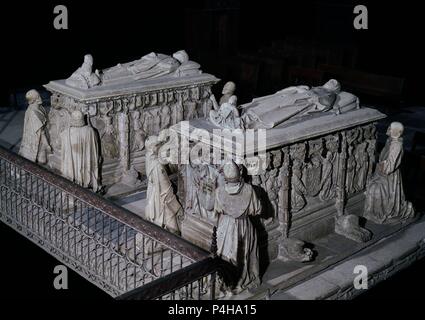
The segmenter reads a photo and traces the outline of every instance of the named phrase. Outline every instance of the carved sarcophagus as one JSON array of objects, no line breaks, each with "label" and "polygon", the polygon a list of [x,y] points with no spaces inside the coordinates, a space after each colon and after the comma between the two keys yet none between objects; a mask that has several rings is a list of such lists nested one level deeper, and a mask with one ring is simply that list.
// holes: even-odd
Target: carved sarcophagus
[{"label": "carved sarcophagus", "polygon": [[[210,247],[213,226],[216,222],[213,201],[217,187],[223,182],[220,172],[221,166],[230,158],[242,164],[245,169],[245,181],[253,185],[263,204],[263,213],[259,219],[254,220],[262,248],[272,260],[278,256],[281,243],[286,238],[294,238],[305,241],[311,241],[332,232],[335,226],[335,218],[347,214],[361,214],[364,203],[364,192],[367,182],[373,171],[376,147],[376,133],[375,122],[386,116],[374,109],[360,107],[353,95],[339,91],[329,104],[325,101],[322,106],[310,91],[303,87],[279,92],[275,95],[258,99],[240,108],[246,126],[244,130],[225,131],[205,119],[192,120],[187,124],[176,125],[172,128],[181,139],[185,139],[191,150],[188,163],[181,165],[179,195],[185,205],[185,218],[182,223],[182,236],[206,249]],[[212,150],[212,156],[199,156],[201,150]],[[271,113],[278,109],[275,117],[267,113],[268,108]],[[272,119],[273,123],[264,123],[268,119]],[[338,104],[339,100],[351,102]],[[289,100],[291,106],[285,111]],[[262,119],[258,120],[263,114],[268,116]],[[254,113],[261,109],[261,115]],[[288,97],[294,93],[298,97]]]},{"label": "carved sarcophagus", "polygon": [[71,111],[80,110],[85,114],[89,125],[96,129],[99,136],[102,160],[101,176],[103,185],[108,186],[121,182],[127,185],[137,184],[137,180],[133,177],[139,173],[144,174],[144,142],[146,137],[156,134],[161,130],[181,121],[205,116],[212,107],[210,99],[212,85],[220,81],[216,77],[202,72],[196,63],[188,60],[187,54],[182,51],[170,56],[152,53],[132,62],[95,72],[91,70],[92,59],[90,55],[86,56],[83,64],[69,79],[53,81],[44,86],[51,92],[51,108],[49,116],[49,133],[53,150],[49,163],[52,168],[60,170],[61,148],[60,135],[63,130],[69,127],[69,119]]}]

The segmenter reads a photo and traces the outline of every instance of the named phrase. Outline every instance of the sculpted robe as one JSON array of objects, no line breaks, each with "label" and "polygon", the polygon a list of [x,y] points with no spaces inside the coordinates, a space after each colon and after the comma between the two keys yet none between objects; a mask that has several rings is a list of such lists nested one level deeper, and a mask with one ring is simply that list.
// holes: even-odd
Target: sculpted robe
[{"label": "sculpted robe", "polygon": [[61,134],[61,171],[63,176],[86,188],[92,187],[94,191],[98,191],[100,189],[99,178],[99,148],[96,134],[93,128],[89,126],[84,126],[80,127],[71,127],[64,130]]},{"label": "sculpted robe", "polygon": [[390,223],[399,222],[410,218],[414,216],[414,211],[410,202],[406,201],[403,189],[401,173],[399,169],[403,154],[403,149],[402,138],[389,138],[385,146],[380,155],[379,161],[374,175],[368,185],[366,190],[365,217],[377,223]]},{"label": "sculpted robe", "polygon": [[146,174],[148,178],[147,199],[147,203],[145,209],[145,217],[150,221],[174,233],[178,233],[180,232],[178,224],[177,217],[181,212],[182,208],[173,191],[173,188],[163,164],[158,160],[158,156],[151,152],[147,152],[146,157]]},{"label": "sculpted robe", "polygon": [[70,85],[70,86],[82,89],[88,89],[93,87],[99,85],[101,81],[98,75],[94,73],[90,70],[85,70],[84,68],[80,67],[66,80],[66,84]]},{"label": "sculpted robe", "polygon": [[239,112],[236,107],[227,102],[220,106],[219,111],[213,110],[210,111],[210,119],[212,123],[220,127],[230,129],[243,129],[243,122],[239,116]]},{"label": "sculpted robe", "polygon": [[45,149],[47,146],[47,141],[44,130],[45,126],[47,122],[47,117],[46,113],[44,109],[41,105],[35,104],[30,104],[25,114],[23,135],[19,152],[21,156],[31,161],[35,162],[46,163],[46,158]]},{"label": "sculpted robe", "polygon": [[219,187],[216,196],[215,212],[219,214],[217,232],[217,240],[218,256],[231,263],[237,267],[238,275],[235,287],[235,292],[240,292],[248,288],[260,285],[259,268],[259,255],[256,232],[253,225],[250,220],[249,216],[259,215],[262,209],[261,204],[250,184],[243,184],[240,191],[235,194],[230,194],[225,190],[225,186]]},{"label": "sculpted robe", "polygon": [[183,76],[187,74],[198,74],[202,71],[199,70],[200,65],[192,61],[188,61],[181,64],[178,60],[171,56],[163,54],[151,52],[137,60],[131,62],[125,63],[103,70],[102,77],[102,83],[107,84],[125,81],[135,81],[160,77],[168,75]]}]

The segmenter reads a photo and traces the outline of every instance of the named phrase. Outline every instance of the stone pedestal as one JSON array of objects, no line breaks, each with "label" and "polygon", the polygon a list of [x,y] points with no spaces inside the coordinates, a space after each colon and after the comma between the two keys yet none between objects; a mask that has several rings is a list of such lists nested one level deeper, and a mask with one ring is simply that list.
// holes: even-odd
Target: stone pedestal
[{"label": "stone pedestal", "polygon": [[[245,180],[253,185],[255,190],[263,202],[264,214],[260,219],[253,221],[259,236],[259,244],[272,260],[277,257],[279,246],[284,238],[289,237],[305,241],[311,241],[330,233],[334,230],[335,219],[341,215],[361,213],[364,201],[363,193],[367,182],[372,173],[375,159],[376,137],[375,122],[385,116],[376,110],[368,108],[361,108],[336,115],[332,113],[322,113],[265,130],[266,134],[266,149],[263,156],[256,164],[253,160],[255,145],[244,139],[253,132],[243,131],[234,134],[233,138],[225,135],[220,136],[220,131],[205,119],[194,120],[187,124],[173,125],[172,130],[178,133],[181,139],[187,139],[191,148],[204,144],[224,155],[229,156],[244,164],[248,170]],[[211,217],[212,209],[204,207],[209,204],[206,200],[214,196],[215,187],[221,183],[217,164],[209,163],[197,164],[191,163],[181,166],[185,173],[180,175],[180,185],[186,186],[180,200],[186,205],[186,216],[182,226],[182,236],[204,248],[209,249],[214,221]],[[255,141],[261,138],[258,131],[254,131]],[[199,135],[194,132],[204,130],[207,134]]]}]

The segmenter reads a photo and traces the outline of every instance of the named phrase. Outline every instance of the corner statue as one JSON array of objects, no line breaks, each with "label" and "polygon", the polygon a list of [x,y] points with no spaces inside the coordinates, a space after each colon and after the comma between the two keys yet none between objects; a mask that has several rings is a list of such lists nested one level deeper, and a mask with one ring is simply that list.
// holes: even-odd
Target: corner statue
[{"label": "corner statue", "polygon": [[93,64],[93,57],[89,54],[84,55],[84,61],[82,65],[66,80],[66,84],[70,86],[82,89],[88,89],[96,86],[100,84],[101,82],[100,76],[98,71],[92,72]]},{"label": "corner statue", "polygon": [[145,209],[145,217],[150,221],[174,233],[179,234],[180,230],[177,217],[182,214],[182,208],[173,191],[173,188],[165,168],[163,164],[160,162],[158,153],[161,142],[159,141],[157,136],[149,136],[145,143],[146,151],[146,173],[148,181],[147,194],[147,203]]},{"label": "corner statue", "polygon": [[239,168],[233,161],[226,164],[223,169],[225,183],[219,187],[216,195],[215,212],[218,216],[217,237],[217,255],[235,266],[237,270],[237,275],[235,283],[230,286],[232,293],[236,294],[246,289],[253,288],[260,284],[259,267],[259,255],[256,232],[253,225],[250,220],[249,216],[259,215],[262,209],[261,204],[256,194],[251,185],[244,183],[241,177]]},{"label": "corner statue", "polygon": [[101,186],[99,180],[99,149],[98,138],[94,129],[90,126],[86,125],[83,113],[80,111],[75,111],[71,113],[70,126],[61,133],[61,171],[63,176],[72,181],[86,188],[91,187],[95,192],[100,191]]},{"label": "corner statue", "polygon": [[21,156],[31,161],[43,164],[47,163],[47,151],[52,151],[47,139],[45,130],[47,122],[47,115],[45,110],[42,105],[42,100],[39,94],[36,90],[31,90],[26,93],[26,99],[28,103],[28,107],[25,113],[23,136],[19,152]]},{"label": "corner statue", "polygon": [[414,210],[411,203],[405,200],[400,169],[399,170],[403,154],[403,141],[402,136],[404,129],[403,125],[398,122],[392,122],[387,131],[388,138],[385,146],[380,155],[379,160],[374,175],[368,184],[366,191],[366,199],[364,217],[374,222],[380,224],[390,224],[404,221],[414,216]]}]

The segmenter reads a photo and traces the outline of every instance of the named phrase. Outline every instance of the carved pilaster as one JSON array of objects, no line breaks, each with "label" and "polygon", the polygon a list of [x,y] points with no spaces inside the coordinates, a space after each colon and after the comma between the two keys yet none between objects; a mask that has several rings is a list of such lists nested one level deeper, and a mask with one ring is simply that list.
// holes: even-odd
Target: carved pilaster
[{"label": "carved pilaster", "polygon": [[290,148],[286,146],[283,150],[283,163],[281,167],[279,172],[281,183],[281,189],[279,201],[279,206],[281,214],[279,218],[279,224],[282,230],[282,234],[284,238],[288,238],[289,231],[290,225],[290,205],[289,207],[290,199],[290,160],[291,162],[290,155]]},{"label": "carved pilaster", "polygon": [[345,188],[346,182],[347,155],[347,146],[346,135],[345,131],[340,133],[341,149],[340,147],[341,152],[338,155],[338,170],[337,191],[337,195],[335,204],[337,217],[340,217],[344,215],[345,208],[346,194]]}]

